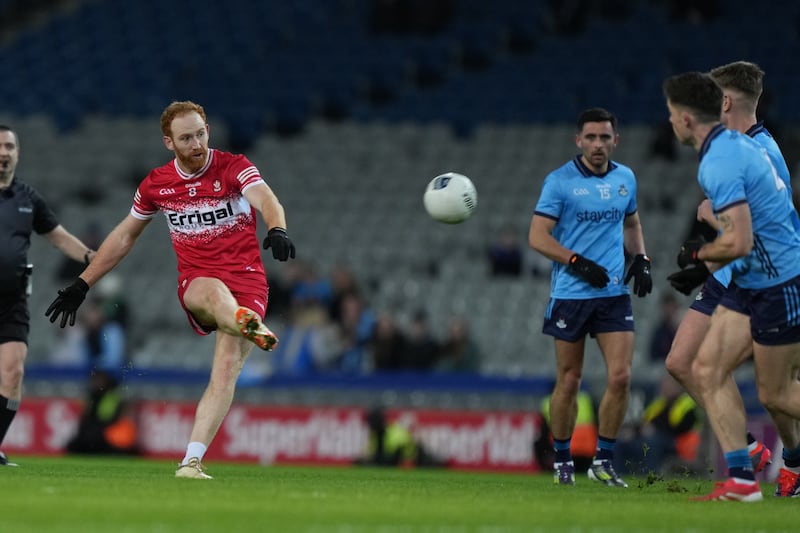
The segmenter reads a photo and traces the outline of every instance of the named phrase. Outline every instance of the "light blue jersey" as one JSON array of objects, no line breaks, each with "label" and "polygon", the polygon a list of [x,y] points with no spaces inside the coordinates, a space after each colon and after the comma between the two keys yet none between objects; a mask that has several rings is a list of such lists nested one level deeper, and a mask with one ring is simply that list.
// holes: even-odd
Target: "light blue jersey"
[{"label": "light blue jersey", "polygon": [[[778,175],[785,184],[789,194],[789,198],[793,198],[791,186],[791,179],[788,167],[778,145],[772,136],[764,126],[762,122],[758,122],[748,129],[746,133],[749,136],[765,149]],[[737,260],[714,272],[714,277],[722,284],[726,287],[730,284],[733,271],[736,267]],[[793,208],[790,216],[793,225],[797,233],[800,234],[800,219],[796,210]]]},{"label": "light blue jersey", "polygon": [[557,222],[553,230],[553,237],[566,247],[606,268],[610,279],[609,285],[602,289],[595,288],[572,272],[567,265],[554,262],[551,279],[551,297],[558,299],[585,299],[623,295],[631,292],[623,282],[625,263],[623,243],[623,224],[626,217],[635,214],[637,210],[637,186],[634,174],[629,167],[610,161],[608,171],[603,175],[595,175],[582,161],[579,155],[551,173],[545,179],[540,197],[535,208],[535,214],[549,218]]},{"label": "light blue jersey", "polygon": [[700,165],[697,180],[710,200],[716,214],[738,204],[747,203],[751,213],[754,242],[754,247],[750,254],[733,264],[732,281],[742,288],[757,289],[774,286],[800,275],[800,237],[795,230],[796,216],[790,195],[790,190],[772,163],[766,149],[749,137],[718,125],[709,133],[700,150]]}]

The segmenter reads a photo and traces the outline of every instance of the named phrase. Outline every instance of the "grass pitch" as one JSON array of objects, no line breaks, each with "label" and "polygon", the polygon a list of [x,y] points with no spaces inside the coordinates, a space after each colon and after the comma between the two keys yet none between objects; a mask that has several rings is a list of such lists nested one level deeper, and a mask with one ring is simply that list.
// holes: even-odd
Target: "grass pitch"
[{"label": "grass pitch", "polygon": [[640,531],[731,532],[797,532],[800,500],[773,497],[774,485],[762,483],[765,501],[754,504],[731,502],[687,502],[688,497],[710,492],[713,483],[690,478],[671,480],[628,478],[630,489],[607,488],[580,476],[575,487],[554,486],[550,475],[470,473],[444,470],[406,470],[342,467],[318,467],[266,466],[208,463],[211,481],[175,479],[173,462],[123,458],[19,457],[20,468],[0,468],[0,530],[10,533],[175,532],[200,532],[427,533],[598,532]]}]

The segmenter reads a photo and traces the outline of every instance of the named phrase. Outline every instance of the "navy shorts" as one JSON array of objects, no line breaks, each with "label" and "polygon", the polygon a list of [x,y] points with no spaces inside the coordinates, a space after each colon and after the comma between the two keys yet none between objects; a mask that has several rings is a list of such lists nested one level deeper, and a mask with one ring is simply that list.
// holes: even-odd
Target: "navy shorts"
[{"label": "navy shorts", "polygon": [[634,323],[631,300],[629,294],[620,296],[578,300],[568,299],[557,299],[551,298],[545,313],[543,333],[565,341],[574,342],[583,338],[588,334],[593,337],[598,333],[634,331]]},{"label": "navy shorts", "polygon": [[749,315],[746,309],[743,308],[737,298],[728,293],[727,288],[723,285],[714,276],[709,276],[689,308],[709,316],[713,314],[714,310],[718,304],[742,314]]},{"label": "navy shorts", "polygon": [[14,296],[12,297],[0,297],[0,343],[4,343],[14,341],[22,342],[27,344],[29,331],[30,316],[26,296]]},{"label": "navy shorts", "polygon": [[786,345],[800,342],[800,276],[776,286],[762,289],[745,289],[737,286],[734,281],[730,286],[728,292],[750,316],[751,332],[754,341],[764,345]]}]

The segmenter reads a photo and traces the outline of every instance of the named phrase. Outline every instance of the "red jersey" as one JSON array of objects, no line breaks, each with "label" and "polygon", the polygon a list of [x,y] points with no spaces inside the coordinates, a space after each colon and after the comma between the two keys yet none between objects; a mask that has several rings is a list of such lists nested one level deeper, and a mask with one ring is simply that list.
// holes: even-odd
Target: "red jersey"
[{"label": "red jersey", "polygon": [[149,221],[160,209],[166,217],[172,243],[177,256],[179,279],[201,275],[223,279],[254,279],[265,283],[265,277],[256,230],[257,226],[256,211],[243,196],[245,190],[264,182],[258,170],[245,156],[209,149],[208,160],[202,169],[191,175],[181,170],[175,160],[152,170],[138,186],[130,213],[136,218]]}]

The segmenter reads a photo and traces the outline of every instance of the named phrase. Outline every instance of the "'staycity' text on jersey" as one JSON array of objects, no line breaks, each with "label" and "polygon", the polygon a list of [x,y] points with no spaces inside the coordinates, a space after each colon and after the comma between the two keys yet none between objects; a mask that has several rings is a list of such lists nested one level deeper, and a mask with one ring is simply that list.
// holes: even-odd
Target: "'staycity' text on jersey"
[{"label": "'staycity' text on jersey", "polygon": [[552,297],[562,299],[585,299],[629,294],[629,289],[624,283],[624,271],[623,226],[625,218],[637,212],[637,186],[634,174],[630,168],[612,161],[604,175],[596,175],[577,157],[549,174],[545,179],[540,197],[535,208],[535,214],[557,221],[552,235],[561,245],[599,264],[608,270],[610,281],[605,289],[596,289],[570,271],[568,266],[554,262],[552,276]]}]

